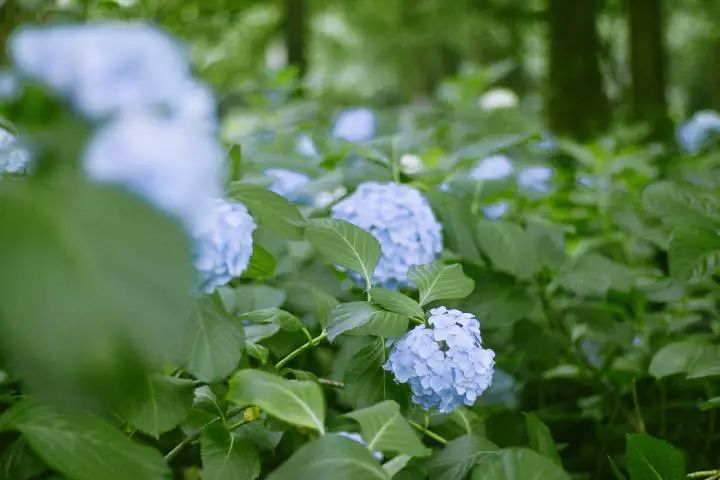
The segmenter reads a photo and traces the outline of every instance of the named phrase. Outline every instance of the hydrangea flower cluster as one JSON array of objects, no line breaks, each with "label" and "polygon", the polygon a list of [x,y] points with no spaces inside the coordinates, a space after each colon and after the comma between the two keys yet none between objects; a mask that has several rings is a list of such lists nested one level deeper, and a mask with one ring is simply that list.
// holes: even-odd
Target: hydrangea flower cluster
[{"label": "hydrangea flower cluster", "polygon": [[713,111],[701,111],[695,113],[692,118],[683,123],[679,128],[677,133],[680,146],[687,152],[693,154],[697,153],[707,146],[711,138],[712,134],[720,134],[720,114]]},{"label": "hydrangea flower cluster", "polygon": [[479,322],[473,315],[456,310],[448,310],[445,306],[430,310],[429,326],[420,325],[408,332],[394,344],[384,368],[393,373],[396,382],[409,384],[414,402],[427,410],[436,408],[443,413],[448,413],[463,404],[470,406],[474,404],[477,398],[489,387],[492,381],[495,354],[492,350],[482,348]]},{"label": "hydrangea flower cluster", "polygon": [[520,171],[517,178],[518,185],[523,189],[535,192],[542,193],[547,192],[550,188],[549,182],[553,175],[553,171],[550,167],[540,166],[531,166]]},{"label": "hydrangea flower cluster", "polygon": [[380,242],[382,254],[375,271],[373,280],[376,284],[391,288],[408,284],[407,272],[410,266],[432,262],[442,249],[441,225],[437,221],[427,201],[418,191],[411,187],[394,183],[381,184],[374,182],[367,182],[360,185],[353,194],[332,207],[332,217],[348,221],[372,234]]},{"label": "hydrangea flower cluster", "polygon": [[332,132],[332,136],[352,142],[363,142],[369,140],[374,136],[376,127],[375,116],[371,110],[364,108],[355,108],[342,111],[337,117]]},{"label": "hydrangea flower cluster", "polygon": [[483,215],[490,220],[496,220],[500,218],[506,214],[509,208],[508,202],[504,200],[498,202],[484,206],[482,207]]},{"label": "hydrangea flower cluster", "polygon": [[307,175],[290,170],[278,168],[265,169],[264,174],[273,180],[269,187],[270,190],[294,202],[299,202],[308,200],[297,192],[312,180]]},{"label": "hydrangea flower cluster", "polygon": [[200,277],[200,290],[206,293],[210,293],[218,287],[226,284],[234,277],[239,276],[247,267],[252,251],[252,234],[257,226],[243,204],[236,202],[218,199],[213,202],[212,214],[197,224],[194,234],[196,241],[195,265]]},{"label": "hydrangea flower cluster", "polygon": [[[340,436],[347,438],[365,446],[367,445],[364,439],[359,433],[355,432],[340,431],[338,432],[334,432]],[[385,458],[382,453],[378,451],[371,451],[372,455],[376,460],[381,461]]]},{"label": "hydrangea flower cluster", "polygon": [[415,327],[398,340],[393,347],[384,368],[393,373],[396,382],[409,384],[413,395],[413,401],[427,410],[436,408],[443,413],[451,412],[462,404],[473,405],[477,399],[491,384],[496,353],[489,349],[481,348],[480,324],[472,314],[440,307],[430,310],[429,327],[422,325]]},{"label": "hydrangea flower cluster", "polygon": [[491,180],[500,180],[509,177],[513,172],[513,163],[506,155],[493,155],[487,157],[482,160],[471,170],[470,175],[472,179],[480,181]]},{"label": "hydrangea flower cluster", "polygon": [[255,224],[243,205],[222,199],[223,147],[216,138],[217,124],[215,101],[207,86],[193,78],[187,56],[170,36],[150,25],[135,23],[98,23],[22,29],[13,36],[10,49],[16,65],[22,74],[31,77],[67,98],[78,111],[101,124],[85,151],[84,170],[93,180],[122,186],[180,221],[193,238],[200,289],[209,292],[244,272],[252,252],[252,234]]},{"label": "hydrangea flower cluster", "polygon": [[0,178],[4,173],[11,174],[19,174],[26,173],[29,167],[31,158],[28,151],[18,140],[16,136],[4,129],[0,128]]}]

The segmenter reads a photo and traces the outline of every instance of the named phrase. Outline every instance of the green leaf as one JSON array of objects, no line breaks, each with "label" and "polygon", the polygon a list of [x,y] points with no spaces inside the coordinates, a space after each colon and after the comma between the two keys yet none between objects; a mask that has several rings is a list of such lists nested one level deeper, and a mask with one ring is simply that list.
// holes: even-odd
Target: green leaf
[{"label": "green leaf", "polygon": [[331,479],[356,480],[386,480],[390,478],[374,458],[369,450],[357,442],[348,439],[335,434],[328,434],[303,446],[286,462],[268,476],[268,480],[308,480]]},{"label": "green leaf", "polygon": [[382,368],[386,360],[384,341],[380,338],[375,338],[372,342],[355,353],[348,363],[343,380],[348,398],[355,408],[363,408],[389,398],[400,388],[392,379],[392,375]]},{"label": "green leaf", "polygon": [[521,279],[529,279],[535,274],[539,266],[536,258],[532,237],[518,224],[501,221],[478,220],[476,227],[478,244],[497,270],[507,273]]},{"label": "green leaf", "polygon": [[698,356],[691,364],[687,376],[688,379],[696,379],[720,375],[720,346],[714,345],[707,345]]},{"label": "green leaf", "polygon": [[288,238],[301,238],[302,228],[305,224],[305,219],[299,211],[296,206],[283,197],[261,186],[248,183],[232,182],[228,190],[228,196],[243,203],[253,215],[260,226],[264,226]]},{"label": "green leaf", "polygon": [[346,221],[335,219],[317,219],[309,222],[306,232],[307,238],[320,255],[333,264],[349,269],[361,275],[365,280],[367,289],[371,286],[373,273],[381,255],[380,243],[368,232]]},{"label": "green leaf", "polygon": [[707,345],[687,341],[685,342],[674,342],[665,345],[656,352],[651,361],[649,367],[649,373],[657,379],[681,373],[687,373],[691,367],[702,354]]},{"label": "green leaf", "polygon": [[675,226],[707,228],[713,225],[720,226],[720,205],[715,197],[711,193],[702,191],[695,187],[690,187],[669,182],[661,182],[649,186],[643,193],[643,202],[645,209],[668,224]]},{"label": "green leaf", "polygon": [[146,383],[137,395],[133,396],[127,404],[122,407],[121,414],[132,426],[157,438],[161,434],[172,429],[188,416],[192,408],[193,396],[193,384],[191,380],[177,378],[156,374],[152,374],[147,377]]},{"label": "green leaf", "polygon": [[241,278],[256,279],[265,279],[273,276],[276,266],[276,260],[272,254],[258,243],[253,241],[253,249],[247,268],[242,274]]},{"label": "green leaf", "polygon": [[517,321],[530,316],[539,306],[539,301],[526,287],[517,283],[514,279],[503,274],[490,273],[475,278],[477,284],[483,287],[475,289],[473,293],[465,302],[468,306],[468,310],[481,319],[483,327],[508,327]]},{"label": "green leaf", "polygon": [[556,446],[549,428],[544,424],[536,414],[532,413],[526,413],[526,427],[531,448],[541,454],[552,460],[559,465],[561,465],[560,458]]},{"label": "green leaf", "polygon": [[534,135],[522,134],[511,134],[509,135],[501,135],[489,136],[478,141],[464,146],[455,152],[450,158],[450,163],[447,167],[469,167],[479,160],[492,154],[500,152],[521,144],[525,143],[532,138],[534,138]]},{"label": "green leaf", "polygon": [[331,312],[341,303],[336,298],[319,289],[312,289],[312,295],[315,318],[324,330],[327,326]]},{"label": "green leaf", "polygon": [[574,260],[558,275],[557,282],[568,290],[582,296],[604,297],[609,290],[627,293],[632,289],[635,281],[635,274],[631,269],[604,256],[596,253],[588,253]]},{"label": "green leaf", "polygon": [[80,480],[95,480],[99,479],[116,480],[156,480],[170,475],[170,471],[158,451],[134,442],[101,418],[79,412],[62,411],[28,401],[23,401],[4,413],[0,418],[0,430],[18,430],[30,446],[46,463],[66,476]]},{"label": "green leaf", "polygon": [[48,468],[29,447],[23,438],[19,437],[7,446],[0,455],[0,479],[5,480],[27,480],[31,478],[36,478]]},{"label": "green leaf", "polygon": [[185,342],[191,320],[188,314],[192,304],[193,272],[188,241],[178,222],[156,211],[140,199],[110,187],[90,184],[81,179],[63,175],[63,179],[4,182],[0,191],[0,303],[0,348],[25,385],[45,395],[73,402],[82,396],[96,400],[123,396],[145,377],[145,362],[160,364],[179,361],[180,346]]},{"label": "green leaf", "polygon": [[427,456],[432,452],[421,443],[413,429],[401,414],[399,405],[395,401],[388,400],[372,406],[345,414],[359,423],[363,437],[367,443],[367,448],[371,451],[388,451],[407,454],[413,456]]},{"label": "green leaf", "polygon": [[472,470],[471,480],[527,480],[531,479],[544,480],[571,480],[564,470],[551,460],[532,450],[525,448],[508,448],[499,451],[495,454],[484,457]]},{"label": "green leaf", "polygon": [[670,272],[673,277],[685,280],[691,280],[709,276],[717,272],[720,267],[720,235],[718,231],[705,228],[682,228],[674,230],[668,251]]},{"label": "green leaf", "polygon": [[333,341],[339,334],[364,335],[373,335],[385,337],[395,337],[403,334],[407,329],[409,320],[407,316],[382,310],[368,302],[351,302],[338,305],[331,313],[328,323],[328,340]]},{"label": "green leaf", "polygon": [[245,313],[239,317],[239,321],[248,321],[254,324],[271,324],[276,325],[282,329],[288,331],[297,331],[303,328],[304,326],[301,320],[294,315],[284,310],[276,308],[266,308],[268,309],[259,310]]},{"label": "green leaf", "polygon": [[245,342],[243,330],[239,323],[229,317],[218,297],[213,296],[202,298],[198,300],[194,315],[196,323],[186,349],[186,353],[184,365],[187,371],[204,381],[211,382],[218,380],[230,374],[240,360]]},{"label": "green leaf", "polygon": [[626,451],[626,466],[631,480],[685,480],[685,470],[684,461],[681,454],[666,442],[643,434],[631,434],[627,436]]},{"label": "green leaf", "polygon": [[286,294],[283,290],[266,285],[260,284],[255,284],[251,285],[241,285],[235,288],[232,292],[231,298],[234,308],[229,310],[235,314],[243,314],[254,311],[281,307],[286,299]]},{"label": "green leaf", "polygon": [[373,287],[370,291],[370,295],[373,303],[388,311],[405,315],[411,317],[424,318],[424,313],[421,307],[416,301],[405,295],[399,292],[378,287]]},{"label": "green leaf", "polygon": [[315,429],[324,434],[325,402],[320,386],[316,382],[288,380],[262,371],[246,369],[236,373],[230,380],[230,389],[227,395],[228,400],[240,406],[256,405],[271,415],[289,423]]},{"label": "green leaf", "polygon": [[201,437],[201,454],[204,480],[253,480],[259,477],[261,469],[259,456],[253,444],[249,441],[235,438],[226,428],[220,425],[209,425],[203,431]]},{"label": "green leaf", "polygon": [[437,213],[439,219],[443,226],[443,235],[446,248],[460,255],[466,260],[481,266],[485,264],[478,246],[474,226],[476,220],[467,207],[467,199],[455,197],[453,194],[437,190],[428,192],[428,197],[432,205],[433,211]]},{"label": "green leaf", "polygon": [[413,457],[409,455],[401,454],[386,462],[382,466],[383,470],[387,473],[389,477],[392,477],[404,469],[412,458]]},{"label": "green leaf", "polygon": [[484,438],[477,435],[464,435],[450,441],[444,448],[433,454],[426,467],[430,478],[434,480],[463,480],[478,461],[482,457],[498,450],[498,448],[495,444]]},{"label": "green leaf", "polygon": [[463,274],[462,266],[458,264],[446,265],[436,261],[428,264],[415,266],[411,267],[408,273],[408,277],[415,283],[419,291],[419,304],[423,306],[436,300],[455,299],[463,298],[470,294],[474,288],[474,281]]}]

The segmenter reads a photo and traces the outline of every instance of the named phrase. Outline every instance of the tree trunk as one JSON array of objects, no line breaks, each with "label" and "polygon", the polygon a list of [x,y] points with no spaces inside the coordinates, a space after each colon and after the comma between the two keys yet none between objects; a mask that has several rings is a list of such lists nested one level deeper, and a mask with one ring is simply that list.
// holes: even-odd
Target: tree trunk
[{"label": "tree trunk", "polygon": [[298,78],[302,80],[307,72],[307,45],[309,13],[306,0],[284,0],[284,16],[283,27],[287,58],[288,65],[295,66],[298,72]]},{"label": "tree trunk", "polygon": [[662,0],[629,0],[629,22],[630,54],[632,81],[632,114],[635,119],[649,124],[651,128],[651,136],[658,138],[665,137],[672,134],[672,127],[667,115],[664,48]]},{"label": "tree trunk", "polygon": [[585,139],[603,131],[608,127],[610,119],[610,105],[604,92],[602,77],[599,66],[599,45],[596,27],[596,19],[600,0],[550,0],[549,14],[550,40],[550,65],[547,107],[552,133]]}]

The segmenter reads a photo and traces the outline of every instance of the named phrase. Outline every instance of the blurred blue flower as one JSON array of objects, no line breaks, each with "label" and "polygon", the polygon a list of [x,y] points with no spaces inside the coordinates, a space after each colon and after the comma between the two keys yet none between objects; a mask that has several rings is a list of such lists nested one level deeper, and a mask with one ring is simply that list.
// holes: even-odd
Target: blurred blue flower
[{"label": "blurred blue flower", "polygon": [[320,155],[311,136],[308,134],[303,134],[297,138],[296,149],[298,153],[307,157],[313,157],[311,158],[319,157]]},{"label": "blurred blue flower", "polygon": [[186,113],[200,112],[202,118],[214,110],[214,102],[204,86],[199,86],[192,78],[187,56],[170,36],[150,25],[137,23],[97,23],[82,25],[62,25],[22,28],[12,36],[10,50],[15,63],[20,71],[68,98],[76,108],[90,118],[99,119],[118,113],[152,108],[174,114],[178,111]]},{"label": "blurred blue flower", "polygon": [[90,142],[85,155],[84,168],[89,177],[94,180],[119,185],[139,195],[160,209],[179,219],[188,227],[192,226],[205,215],[209,199],[220,197],[224,152],[222,146],[208,131],[197,128],[194,124],[184,121],[159,118],[145,115],[127,115],[105,125]]},{"label": "blurred blue flower", "polygon": [[543,166],[532,166],[524,169],[519,172],[517,180],[520,187],[523,189],[541,193],[549,191],[550,187],[549,183],[553,175],[553,171],[552,168]]},{"label": "blurred blue flower", "polygon": [[500,218],[506,214],[509,208],[508,202],[503,200],[495,203],[484,206],[482,208],[483,213],[485,217],[491,220],[495,220]]},{"label": "blurred blue flower", "polygon": [[376,122],[374,113],[370,110],[365,108],[355,108],[342,111],[337,117],[332,132],[332,136],[352,142],[363,142],[371,139],[375,135]]},{"label": "blurred blue flower", "polygon": [[31,162],[31,157],[30,153],[25,146],[20,143],[15,135],[0,127],[0,177],[4,174],[20,174],[27,173]]},{"label": "blurred blue flower", "polygon": [[[365,441],[361,435],[356,432],[351,432],[341,431],[339,432],[335,432],[336,434],[354,441],[361,444],[365,447],[367,445]],[[378,451],[371,451],[372,455],[376,460],[381,461],[385,458],[382,453]]]},{"label": "blurred blue flower", "polygon": [[202,222],[196,223],[193,232],[195,251],[195,258],[194,262],[199,278],[199,289],[205,293],[210,293],[218,287],[225,285],[233,278],[239,276],[246,269],[253,250],[253,243],[252,234],[256,227],[254,220],[249,214],[245,206],[240,203],[226,200],[216,199],[212,204]]},{"label": "blurred blue flower", "polygon": [[511,160],[505,155],[493,155],[485,158],[478,162],[475,167],[471,170],[470,175],[472,179],[480,181],[489,180],[498,180],[506,178],[512,174],[513,170],[513,165]]},{"label": "blurred blue flower", "polygon": [[479,322],[473,315],[444,307],[438,307],[430,311],[429,327],[422,325],[415,327],[398,340],[393,346],[384,368],[393,373],[396,383],[408,383],[411,389],[413,402],[428,410],[436,408],[443,413],[448,413],[463,404],[470,406],[474,404],[477,398],[489,387],[492,381],[495,355],[492,350],[482,348]]},{"label": "blurred blue flower", "polygon": [[379,241],[383,253],[373,276],[374,283],[391,288],[408,284],[407,272],[410,267],[432,262],[442,249],[441,225],[437,221],[427,201],[418,191],[411,187],[394,183],[381,184],[373,182],[360,184],[353,194],[333,206],[332,215],[336,218],[348,221],[369,232]]},{"label": "blurred blue flower", "polygon": [[265,169],[264,174],[273,180],[269,187],[270,190],[294,202],[307,202],[308,198],[299,194],[297,192],[311,181],[310,177],[304,174],[290,170],[278,168]]},{"label": "blurred blue flower", "polygon": [[4,102],[11,101],[17,98],[21,90],[20,82],[18,77],[15,73],[8,69],[0,69],[0,101]]},{"label": "blurred blue flower", "polygon": [[681,124],[677,131],[678,141],[681,147],[687,152],[693,154],[700,152],[702,149],[708,147],[712,140],[713,134],[720,135],[720,114],[713,111],[699,111],[694,114],[692,118]]}]

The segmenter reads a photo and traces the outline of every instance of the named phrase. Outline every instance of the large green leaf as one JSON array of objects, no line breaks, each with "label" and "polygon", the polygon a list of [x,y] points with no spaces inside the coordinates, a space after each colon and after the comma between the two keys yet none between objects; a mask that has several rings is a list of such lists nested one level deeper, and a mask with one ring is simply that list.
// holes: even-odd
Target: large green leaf
[{"label": "large green leaf", "polygon": [[395,337],[403,334],[407,329],[409,318],[405,315],[385,311],[368,302],[351,302],[338,305],[331,313],[328,322],[328,337],[331,342],[339,335],[344,333],[354,335],[373,335],[385,337]]},{"label": "large green leaf", "polygon": [[483,457],[477,465],[472,470],[472,480],[571,480],[563,469],[550,459],[532,450],[525,448],[508,448],[499,451],[495,454]]},{"label": "large green leaf", "polygon": [[405,315],[410,317],[423,318],[424,313],[421,307],[416,301],[405,295],[399,292],[378,287],[374,287],[370,290],[370,294],[373,303],[389,311]]},{"label": "large green leaf", "polygon": [[501,221],[478,220],[476,227],[478,244],[496,269],[522,279],[529,279],[537,270],[539,265],[535,256],[535,251],[532,237],[518,224]]},{"label": "large green leaf", "polygon": [[289,238],[301,238],[302,228],[305,224],[305,219],[299,211],[296,206],[283,197],[261,186],[248,183],[234,182],[229,186],[228,195],[232,198],[238,200],[244,204],[256,219],[257,223]]},{"label": "large green leaf", "polygon": [[482,457],[498,450],[497,446],[485,438],[475,435],[464,435],[450,441],[443,449],[436,452],[429,461],[426,466],[430,478],[434,480],[463,480],[478,461]]},{"label": "large green leaf", "polygon": [[271,415],[292,424],[308,427],[324,433],[325,402],[321,388],[317,383],[310,381],[304,381],[288,380],[281,377],[257,370],[246,369],[238,372],[231,378],[227,399],[240,406],[256,405]]},{"label": "large green leaf", "polygon": [[536,414],[529,412],[526,416],[526,427],[531,447],[536,451],[549,458],[559,465],[561,465],[560,458],[556,446],[549,428],[544,424]]},{"label": "large green leaf", "polygon": [[349,269],[361,275],[365,280],[367,289],[371,286],[373,273],[381,255],[381,248],[379,242],[368,232],[344,220],[332,219],[317,219],[309,222],[306,232],[307,238],[320,255],[333,264]]},{"label": "large green leaf", "polygon": [[33,452],[21,436],[5,447],[0,456],[0,480],[27,480],[33,478],[38,478],[39,475],[48,469],[47,465],[39,459],[37,455]]},{"label": "large green leaf", "polygon": [[703,353],[706,346],[700,343],[685,341],[687,342],[675,342],[664,345],[661,349],[656,352],[651,361],[649,367],[649,373],[656,378],[661,378],[682,373],[687,373],[691,367]]},{"label": "large green leaf", "polygon": [[579,295],[601,297],[605,296],[609,290],[613,290],[628,293],[632,288],[635,281],[635,273],[629,268],[602,255],[595,253],[589,253],[579,257],[568,264],[558,276],[557,282],[567,289]]},{"label": "large green leaf", "polygon": [[304,325],[301,320],[294,315],[284,310],[276,308],[269,308],[248,312],[238,317],[241,322],[249,322],[253,324],[269,324],[276,325],[280,328],[287,331],[296,331],[302,329]]},{"label": "large green leaf", "polygon": [[230,318],[219,299],[215,296],[201,298],[197,303],[194,316],[196,323],[191,337],[185,349],[186,353],[184,365],[188,371],[203,381],[210,382],[220,379],[230,374],[237,365],[241,357],[245,342],[243,330],[238,322]]},{"label": "large green leaf", "polygon": [[65,397],[71,402],[85,393],[97,400],[99,395],[123,396],[145,377],[142,362],[149,360],[158,364],[177,361],[189,328],[194,274],[188,242],[179,224],[133,196],[109,187],[88,184],[84,180],[65,177],[60,180],[36,180],[32,182],[1,182],[0,195],[0,347],[24,383],[48,396]]},{"label": "large green leaf", "polygon": [[415,266],[411,267],[408,273],[408,277],[414,282],[419,291],[419,304],[423,306],[436,300],[445,299],[456,299],[463,298],[470,294],[474,288],[474,281],[466,276],[463,272],[462,268],[459,264],[445,265],[440,262],[433,262],[428,264]]},{"label": "large green leaf", "polygon": [[666,442],[643,434],[632,434],[627,436],[626,453],[626,464],[631,480],[685,480],[685,472],[684,461],[681,454]]},{"label": "large green leaf", "polygon": [[339,302],[335,297],[319,289],[314,288],[312,291],[313,310],[317,321],[323,328],[327,328],[328,321],[333,310],[338,306]]},{"label": "large green leaf", "polygon": [[388,480],[389,476],[372,456],[370,450],[355,441],[333,434],[328,434],[301,447],[293,456],[270,475],[267,480],[309,480],[332,479],[355,480]]},{"label": "large green leaf", "polygon": [[668,252],[670,272],[672,276],[684,280],[690,280],[712,275],[720,269],[720,231],[706,228],[678,228],[673,233]]},{"label": "large green leaf", "polygon": [[177,378],[156,374],[152,374],[147,377],[144,387],[125,404],[121,410],[122,416],[134,427],[156,437],[165,432],[172,429],[188,416],[192,408],[193,396],[193,384],[191,380]]},{"label": "large green leaf", "polygon": [[34,451],[49,465],[70,478],[81,480],[155,480],[169,476],[170,472],[160,453],[154,449],[135,443],[102,419],[86,413],[63,411],[28,401],[24,401],[14,406],[0,417],[0,431],[18,430]]},{"label": "large green leaf", "polygon": [[371,451],[387,451],[407,454],[413,456],[427,456],[432,452],[421,443],[413,429],[401,414],[399,405],[395,401],[387,400],[372,406],[351,412],[345,415],[359,422],[362,434],[367,443],[367,448]]},{"label": "large green leaf", "polygon": [[474,227],[475,219],[467,207],[467,199],[455,197],[452,193],[437,191],[428,192],[428,197],[443,226],[443,235],[446,248],[460,255],[467,261],[480,265],[485,265],[477,243],[476,234]]},{"label": "large green leaf", "polygon": [[393,381],[392,374],[383,369],[386,359],[384,342],[382,338],[375,338],[372,342],[355,353],[348,363],[343,379],[348,398],[356,408],[362,408],[390,398],[394,398],[400,386]]},{"label": "large green leaf", "polygon": [[254,480],[260,476],[260,461],[257,451],[252,443],[247,440],[237,438],[222,425],[213,424],[206,427],[201,434],[201,454],[204,480]]},{"label": "large green leaf", "polygon": [[706,228],[713,225],[720,226],[720,203],[715,195],[709,192],[704,192],[696,187],[690,187],[668,182],[661,182],[649,186],[643,193],[643,204],[648,211],[668,224],[676,226]]},{"label": "large green leaf", "polygon": [[228,310],[235,314],[243,314],[254,311],[281,307],[286,299],[286,292],[281,289],[262,284],[253,284],[249,285],[240,285],[228,293],[229,301],[232,305],[232,308],[228,307]]},{"label": "large green leaf", "polygon": [[242,274],[242,278],[257,279],[265,279],[272,276],[274,274],[277,262],[276,261],[272,254],[258,243],[254,241],[253,246],[253,250],[246,269]]}]

